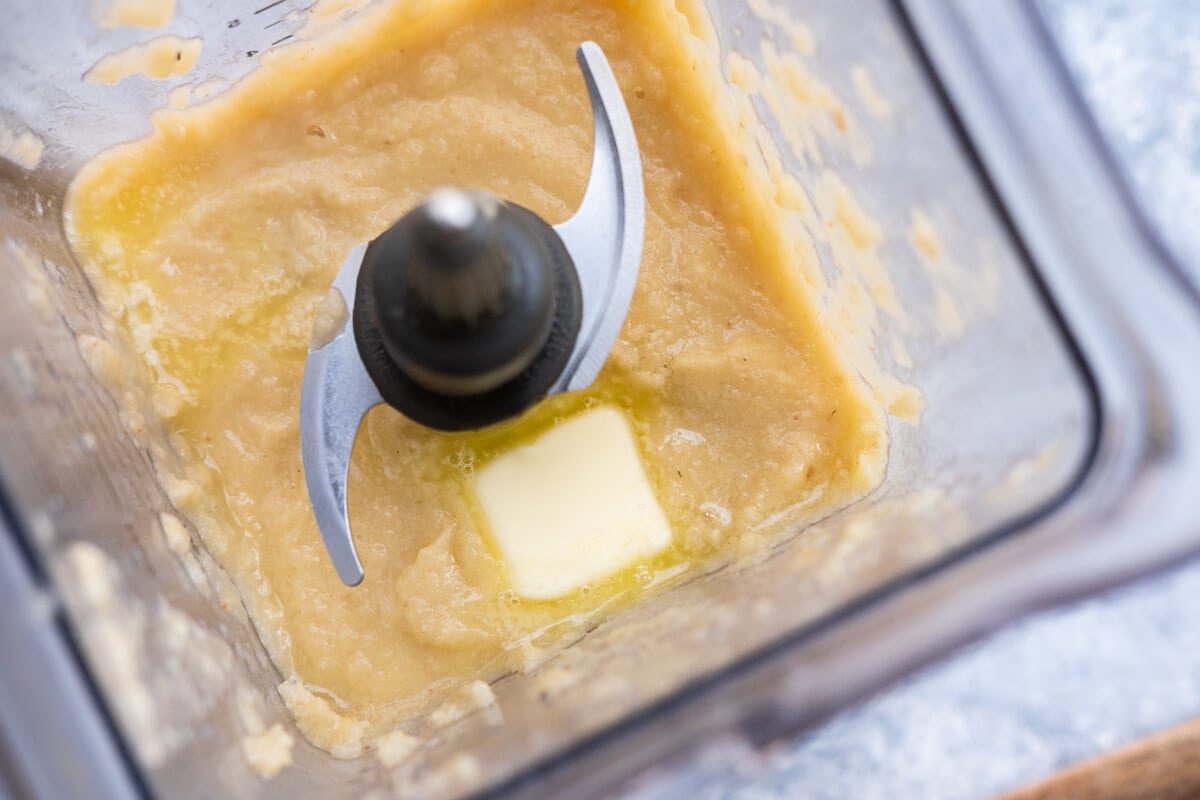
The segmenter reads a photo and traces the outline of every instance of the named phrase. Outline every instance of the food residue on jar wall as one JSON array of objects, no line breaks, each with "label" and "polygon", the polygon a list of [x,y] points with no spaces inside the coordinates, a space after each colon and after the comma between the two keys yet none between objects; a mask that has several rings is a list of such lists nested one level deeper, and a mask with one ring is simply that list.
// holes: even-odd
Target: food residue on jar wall
[{"label": "food residue on jar wall", "polygon": [[[162,597],[149,602],[130,596],[120,580],[118,567],[112,557],[91,542],[71,542],[62,552],[56,566],[61,585],[79,622],[78,631],[90,647],[106,657],[96,660],[97,676],[112,697],[121,698],[114,708],[125,732],[148,767],[159,766],[193,737],[195,728],[220,698],[233,669],[233,650],[227,642]],[[176,700],[169,707],[158,704],[154,699],[168,693]]]},{"label": "food residue on jar wall", "polygon": [[176,8],[176,0],[91,0],[91,15],[96,24],[107,29],[122,27],[163,28],[170,24],[174,17]]},{"label": "food residue on jar wall", "polygon": [[32,171],[38,167],[43,155],[45,146],[43,140],[31,131],[15,129],[0,121],[0,157],[8,160],[27,170]]},{"label": "food residue on jar wall", "polygon": [[[753,6],[768,27],[767,36],[752,53],[731,52],[725,60],[732,89],[748,99],[760,99],[770,111],[779,142],[756,123],[756,141],[774,188],[776,203],[797,218],[799,224],[811,232],[815,241],[829,247],[833,272],[822,279],[809,279],[813,285],[825,284],[823,303],[839,323],[838,346],[891,416],[913,425],[920,419],[925,403],[923,393],[882,364],[877,353],[889,353],[892,367],[907,371],[914,363],[905,339],[916,332],[915,320],[901,305],[882,252],[887,241],[882,227],[838,173],[826,167],[823,151],[838,153],[861,167],[871,160],[871,143],[835,90],[815,75],[803,58],[814,53],[817,45],[807,27],[765,0]],[[815,173],[810,193],[784,167],[783,147]],[[780,35],[807,45],[781,54],[771,42]],[[812,243],[793,242],[794,248],[812,247]]]},{"label": "food residue on jar wall", "polygon": [[885,119],[890,118],[893,112],[891,103],[887,98],[877,87],[867,68],[862,65],[855,65],[851,70],[851,81],[860,100],[869,113],[878,118]]},{"label": "food residue on jar wall", "polygon": [[135,75],[142,75],[151,79],[159,80],[181,76],[190,71],[199,57],[202,49],[202,41],[199,37],[185,39],[171,35],[159,37],[144,43],[134,45],[103,57],[85,73],[84,79],[90,82],[105,84],[115,84]]},{"label": "food residue on jar wall", "polygon": [[816,49],[816,40],[810,28],[802,22],[792,16],[788,9],[770,0],[749,0],[748,4],[751,10],[760,20],[774,25],[787,34],[791,48],[803,55],[811,55]]}]

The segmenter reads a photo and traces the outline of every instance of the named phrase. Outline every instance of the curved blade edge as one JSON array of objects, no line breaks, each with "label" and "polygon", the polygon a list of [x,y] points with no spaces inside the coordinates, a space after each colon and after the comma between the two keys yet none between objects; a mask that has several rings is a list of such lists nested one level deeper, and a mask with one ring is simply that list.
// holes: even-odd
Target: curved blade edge
[{"label": "curved blade edge", "polygon": [[645,203],[641,159],[631,119],[614,74],[599,45],[585,41],[576,53],[587,86],[593,114],[594,130],[593,160],[589,180],[579,210],[569,219],[555,228],[575,262],[583,294],[583,318],[574,351],[553,391],[571,391],[589,387],[601,370],[624,322],[635,289],[642,255],[645,218]]}]

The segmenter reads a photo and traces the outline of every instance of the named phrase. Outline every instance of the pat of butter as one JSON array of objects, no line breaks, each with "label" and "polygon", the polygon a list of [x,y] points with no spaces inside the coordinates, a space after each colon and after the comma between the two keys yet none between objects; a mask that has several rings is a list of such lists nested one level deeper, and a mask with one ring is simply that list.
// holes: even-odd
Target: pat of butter
[{"label": "pat of butter", "polygon": [[660,552],[670,544],[672,531],[646,477],[629,424],[621,412],[609,406],[583,413],[545,432],[533,443],[510,450],[479,469],[472,485],[499,553],[506,564],[513,590],[525,599],[554,599]]}]

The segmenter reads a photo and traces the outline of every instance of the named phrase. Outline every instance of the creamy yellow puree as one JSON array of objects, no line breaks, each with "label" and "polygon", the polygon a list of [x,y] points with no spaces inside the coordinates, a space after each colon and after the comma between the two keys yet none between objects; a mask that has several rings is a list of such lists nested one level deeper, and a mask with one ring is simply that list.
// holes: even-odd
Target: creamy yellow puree
[{"label": "creamy yellow puree", "polygon": [[[69,192],[69,224],[76,249],[104,305],[130,336],[177,460],[157,465],[173,501],[241,586],[245,602],[285,681],[283,694],[307,737],[339,755],[355,755],[365,739],[405,723],[453,690],[518,669],[528,646],[554,646],[557,631],[577,630],[653,587],[656,575],[712,567],[761,540],[758,531],[821,516],[867,493],[881,478],[887,442],[882,414],[853,371],[836,357],[831,336],[770,213],[774,192],[751,178],[740,151],[728,139],[689,46],[689,20],[665,2],[511,0],[443,3],[418,15],[402,3],[326,45],[303,43],[209,104],[159,115],[150,138],[116,148],[85,167]],[[580,201],[590,163],[591,117],[574,50],[583,40],[596,40],[607,53],[627,99],[644,160],[647,206],[645,251],[640,280],[623,333],[596,385],[584,392],[547,401],[520,420],[480,432],[451,435],[425,430],[385,406],[370,412],[359,435],[350,472],[350,517],[367,578],[357,589],[341,585],[324,551],[305,493],[296,425],[306,348],[332,278],[351,246],[375,236],[438,184],[477,185],[529,207],[554,223],[567,217]],[[559,600],[523,603],[511,592],[468,498],[467,481],[477,465],[581,409],[604,402],[624,409],[633,420],[642,458],[675,536],[667,554]]]}]

